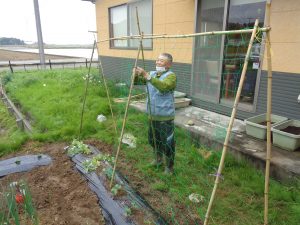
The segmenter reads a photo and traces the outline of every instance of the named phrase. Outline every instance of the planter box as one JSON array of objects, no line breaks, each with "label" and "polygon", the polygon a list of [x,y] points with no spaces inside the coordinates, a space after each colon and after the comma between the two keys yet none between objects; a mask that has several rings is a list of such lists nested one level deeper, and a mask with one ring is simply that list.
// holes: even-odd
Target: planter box
[{"label": "planter box", "polygon": [[300,121],[296,120],[288,120],[277,125],[272,128],[273,136],[273,144],[281,148],[291,151],[293,151],[299,148],[300,146],[300,134],[298,135],[286,132],[287,131],[281,131],[289,126],[300,127]]},{"label": "planter box", "polygon": [[[263,114],[249,118],[245,120],[246,126],[246,131],[247,135],[249,135],[259,139],[266,140],[267,132],[267,124],[260,124],[266,121],[266,113]],[[271,123],[272,123],[271,127],[272,127],[278,124],[287,120],[288,120],[288,118],[280,116],[274,115],[272,113],[271,118]]]}]

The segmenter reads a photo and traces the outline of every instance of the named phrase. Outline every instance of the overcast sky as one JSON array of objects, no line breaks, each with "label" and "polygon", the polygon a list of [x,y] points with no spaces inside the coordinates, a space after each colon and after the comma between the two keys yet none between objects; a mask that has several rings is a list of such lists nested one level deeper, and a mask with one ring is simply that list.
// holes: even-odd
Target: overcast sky
[{"label": "overcast sky", "polygon": [[[87,2],[79,0],[39,0],[39,4],[43,38],[44,43],[51,44],[89,44],[93,43],[93,35],[87,31],[91,30],[96,30],[95,5],[90,2]],[[0,0],[0,37],[13,37],[21,39],[27,42],[36,42],[37,40],[36,28],[34,11],[33,0]]]}]

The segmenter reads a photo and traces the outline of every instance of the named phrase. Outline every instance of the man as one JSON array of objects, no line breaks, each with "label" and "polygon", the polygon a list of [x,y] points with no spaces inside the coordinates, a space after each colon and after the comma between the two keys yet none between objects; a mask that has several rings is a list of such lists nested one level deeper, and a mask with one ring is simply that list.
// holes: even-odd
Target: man
[{"label": "man", "polygon": [[167,174],[173,174],[174,161],[175,155],[174,123],[175,112],[174,101],[174,90],[176,86],[176,75],[170,70],[173,59],[171,55],[167,53],[161,53],[156,61],[156,71],[147,72],[139,67],[133,69],[139,81],[141,81],[147,85],[149,93],[147,104],[147,112],[149,116],[149,127],[148,136],[149,144],[154,148],[155,160],[150,164],[157,166],[161,166],[163,163],[163,156],[165,156],[166,163],[164,172]]}]

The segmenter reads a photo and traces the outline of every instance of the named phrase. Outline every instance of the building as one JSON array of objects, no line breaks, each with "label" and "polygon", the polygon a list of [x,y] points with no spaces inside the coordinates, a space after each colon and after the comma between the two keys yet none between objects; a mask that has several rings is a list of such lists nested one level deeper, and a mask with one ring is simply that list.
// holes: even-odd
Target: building
[{"label": "building", "polygon": [[[138,34],[136,23],[135,8],[138,7],[140,22],[144,34],[187,34],[210,31],[244,29],[253,26],[255,19],[259,19],[260,28],[264,26],[266,13],[266,0],[137,0],[133,1],[119,0],[97,0],[91,2],[95,3],[98,35],[98,40],[103,40],[114,37]],[[146,68],[151,68],[154,64],[155,57],[162,51],[171,53],[175,59],[173,68],[178,78],[177,90],[187,93],[192,100],[193,105],[225,115],[231,115],[233,102],[247,46],[243,44],[245,40],[249,39],[249,35],[233,35],[226,37],[217,36],[211,37],[201,37],[190,39],[178,40],[174,48],[175,41],[159,40],[149,40],[144,42],[146,64]],[[273,76],[272,113],[292,119],[300,119],[300,105],[297,101],[300,91],[300,23],[300,6],[298,0],[283,1],[279,0],[271,0],[271,6],[270,15],[272,64]],[[267,72],[266,54],[264,48],[264,40],[260,34],[253,46],[237,115],[238,118],[243,119],[266,112]],[[135,59],[137,52],[138,40],[118,41],[102,42],[100,48],[101,60],[107,74],[116,80],[124,69],[120,66]]]}]

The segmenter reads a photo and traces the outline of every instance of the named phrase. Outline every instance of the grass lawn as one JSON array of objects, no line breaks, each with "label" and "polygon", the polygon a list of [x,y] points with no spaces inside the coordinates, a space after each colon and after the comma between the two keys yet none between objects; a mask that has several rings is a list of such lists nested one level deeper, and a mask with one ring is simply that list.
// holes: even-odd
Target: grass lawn
[{"label": "grass lawn", "polygon": [[[156,204],[163,216],[168,218],[171,224],[196,224],[190,222],[199,216],[203,220],[214,182],[214,177],[220,158],[220,152],[207,149],[203,146],[193,144],[188,134],[180,128],[176,128],[176,153],[175,176],[164,176],[162,170],[147,166],[153,157],[151,149],[147,142],[147,129],[148,125],[146,115],[130,108],[128,116],[128,121],[125,132],[129,132],[137,138],[137,148],[133,149],[123,146],[121,157],[123,164],[120,168],[129,179],[139,180],[147,184],[148,195],[159,196]],[[80,119],[85,83],[84,77],[87,71],[79,69],[75,70],[65,70],[18,72],[4,75],[3,80],[6,89],[12,100],[18,104],[31,119],[31,123],[34,128],[33,139],[41,141],[56,141],[65,140],[70,141],[79,136]],[[228,155],[225,162],[224,177],[219,187],[213,209],[210,224],[223,225],[246,225],[263,224],[264,192],[264,177],[261,172],[253,168],[245,161],[238,162]],[[115,134],[105,90],[102,83],[97,74],[97,70],[93,70],[91,82],[89,84],[87,99],[83,121],[83,127],[81,135],[81,139],[95,138],[116,147],[118,138]],[[271,179],[270,184],[269,215],[269,224],[276,225],[298,225],[300,221],[300,198],[299,181],[285,186]],[[113,110],[116,116],[118,131],[120,133],[124,111],[125,104],[113,104]],[[192,203],[188,197],[192,192],[204,196],[204,201],[199,203]],[[1,126],[13,127],[14,121],[3,117],[1,112],[0,122]],[[117,98],[120,94],[115,86],[110,84],[110,93]],[[102,123],[97,122],[96,117],[100,114],[107,116],[108,120]],[[15,127],[9,136],[14,140],[12,133],[19,134]],[[0,154],[4,154],[9,151],[2,147]],[[203,152],[212,154],[208,157],[203,156]],[[0,106],[1,111],[6,109]]]},{"label": "grass lawn", "polygon": [[9,153],[18,149],[22,143],[24,143],[27,139],[27,135],[18,129],[14,117],[10,115],[6,107],[3,103],[4,102],[0,101],[0,157],[4,155],[5,154]]}]

